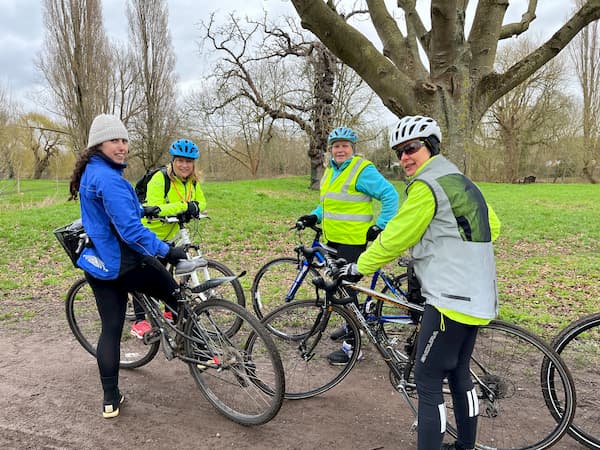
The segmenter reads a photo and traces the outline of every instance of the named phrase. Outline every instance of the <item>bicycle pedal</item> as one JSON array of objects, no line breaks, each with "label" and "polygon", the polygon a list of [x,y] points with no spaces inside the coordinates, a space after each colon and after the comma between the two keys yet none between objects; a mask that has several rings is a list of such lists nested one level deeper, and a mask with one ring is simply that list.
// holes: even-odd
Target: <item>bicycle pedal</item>
[{"label": "bicycle pedal", "polygon": [[144,334],[143,339],[143,343],[146,345],[154,344],[160,340],[161,334],[160,330],[158,328],[154,328]]}]

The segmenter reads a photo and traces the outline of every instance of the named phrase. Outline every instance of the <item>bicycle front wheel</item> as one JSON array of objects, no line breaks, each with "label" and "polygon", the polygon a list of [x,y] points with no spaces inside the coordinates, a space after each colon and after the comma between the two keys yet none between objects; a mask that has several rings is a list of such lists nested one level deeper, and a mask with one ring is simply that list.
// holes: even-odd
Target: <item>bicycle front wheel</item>
[{"label": "bicycle front wheel", "polygon": [[[93,292],[86,279],[82,277],[72,285],[67,294],[65,305],[66,315],[69,326],[74,336],[87,352],[96,357],[96,349],[102,326]],[[145,365],[154,358],[159,349],[159,342],[146,345],[143,341],[131,335],[130,330],[136,315],[131,311],[127,311],[121,336],[120,349],[120,368],[135,368]],[[133,302],[136,294],[129,294],[128,309],[132,309]]]},{"label": "bicycle front wheel", "polygon": [[[577,396],[577,405],[575,415],[568,432],[575,439],[589,448],[600,449],[600,398],[597,394],[600,390],[600,312],[580,318],[561,331],[552,341],[552,346],[568,367],[575,384]],[[557,375],[551,364],[545,364],[543,373],[548,379],[552,387],[556,382]],[[550,394],[547,398],[548,407],[560,414],[560,403]],[[553,395],[553,390],[548,392]]]},{"label": "bicycle front wheel", "polygon": [[[476,449],[546,449],[555,444],[566,432],[575,411],[575,395],[573,383],[568,370],[557,354],[539,338],[521,327],[502,321],[492,321],[489,325],[480,328],[471,360],[471,368],[474,378],[475,389],[479,402],[479,414]],[[544,382],[540,383],[540,370],[546,357],[555,366],[556,372],[552,394],[561,406],[561,416],[557,417],[546,407],[545,398],[548,394],[548,384]],[[449,391],[445,390],[447,398],[448,432],[456,437],[455,421]]]},{"label": "bicycle front wheel", "polygon": [[[262,323],[269,329],[277,329],[278,333],[272,333],[273,339],[277,347],[283,363],[286,379],[285,399],[300,399],[312,397],[324,393],[338,384],[346,377],[355,364],[360,354],[360,339],[359,326],[349,310],[337,305],[332,305],[330,315],[322,335],[312,328],[325,312],[324,306],[316,304],[315,300],[301,300],[282,305],[266,317]],[[328,337],[331,331],[347,324],[349,332],[347,336],[355,336],[354,349],[347,364],[337,365],[331,365],[327,358],[332,352],[340,350],[342,342],[335,342]],[[253,354],[258,350],[253,348],[251,339],[249,352]],[[309,336],[312,329],[313,334]]]},{"label": "bicycle front wheel", "polygon": [[[185,340],[185,352],[192,376],[208,401],[222,414],[235,422],[244,425],[258,425],[266,423],[276,415],[282,405],[285,388],[285,381],[282,363],[271,337],[258,320],[240,306],[228,301],[217,299],[212,299],[201,303],[194,308],[194,316],[187,319],[185,333],[189,338]],[[241,325],[234,336],[227,335],[224,331],[234,319]],[[251,354],[245,350],[249,336],[253,336],[255,351]]]},{"label": "bicycle front wheel", "polygon": [[315,288],[310,281],[320,273],[314,268],[309,266],[308,273],[301,279],[297,279],[300,274],[300,266],[297,258],[287,257],[281,257],[267,262],[257,273],[253,281],[251,289],[251,294],[253,306],[256,316],[261,319],[280,306],[286,303],[286,296],[288,296],[295,282],[299,283],[293,296],[287,301],[296,300],[301,300],[314,298],[315,294]]}]

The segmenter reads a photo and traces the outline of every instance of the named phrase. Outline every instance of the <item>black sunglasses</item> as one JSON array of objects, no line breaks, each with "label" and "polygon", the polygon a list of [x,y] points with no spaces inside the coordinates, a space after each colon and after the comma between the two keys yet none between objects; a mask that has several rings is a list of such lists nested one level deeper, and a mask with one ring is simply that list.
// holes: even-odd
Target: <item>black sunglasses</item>
[{"label": "black sunglasses", "polygon": [[414,141],[402,146],[397,146],[393,148],[398,158],[401,159],[403,153],[408,154],[406,155],[411,155],[417,152],[422,147],[426,144],[420,141]]}]

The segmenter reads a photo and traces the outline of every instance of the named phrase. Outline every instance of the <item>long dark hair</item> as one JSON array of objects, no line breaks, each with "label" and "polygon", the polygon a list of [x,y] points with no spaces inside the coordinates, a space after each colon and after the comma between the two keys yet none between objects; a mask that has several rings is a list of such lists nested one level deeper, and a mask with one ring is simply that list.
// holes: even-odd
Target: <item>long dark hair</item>
[{"label": "long dark hair", "polygon": [[81,178],[86,167],[91,157],[96,154],[100,152],[100,144],[99,144],[81,152],[75,164],[74,170],[72,174],[69,188],[70,194],[68,201],[77,200],[80,184]]}]

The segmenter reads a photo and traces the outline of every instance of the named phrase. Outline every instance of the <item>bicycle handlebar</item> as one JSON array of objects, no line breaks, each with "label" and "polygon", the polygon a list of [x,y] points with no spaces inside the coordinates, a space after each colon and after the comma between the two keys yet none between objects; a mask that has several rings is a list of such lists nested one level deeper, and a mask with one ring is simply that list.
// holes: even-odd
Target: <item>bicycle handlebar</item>
[{"label": "bicycle handlebar", "polygon": [[289,230],[294,230],[301,231],[307,228],[309,228],[319,235],[323,234],[322,233],[322,229],[319,227],[315,225],[306,226],[303,222],[299,220],[299,221],[296,222],[294,226],[290,227]]},{"label": "bicycle handlebar", "polygon": [[[158,221],[171,224],[176,223],[182,225],[187,222],[187,221],[183,214],[180,214],[168,216],[162,216],[158,215],[160,212],[160,208],[155,206],[144,206],[144,217],[150,222],[154,221]],[[207,214],[199,213],[198,217],[192,217],[199,220],[206,219],[211,219]],[[150,215],[146,214],[147,210]]]}]

